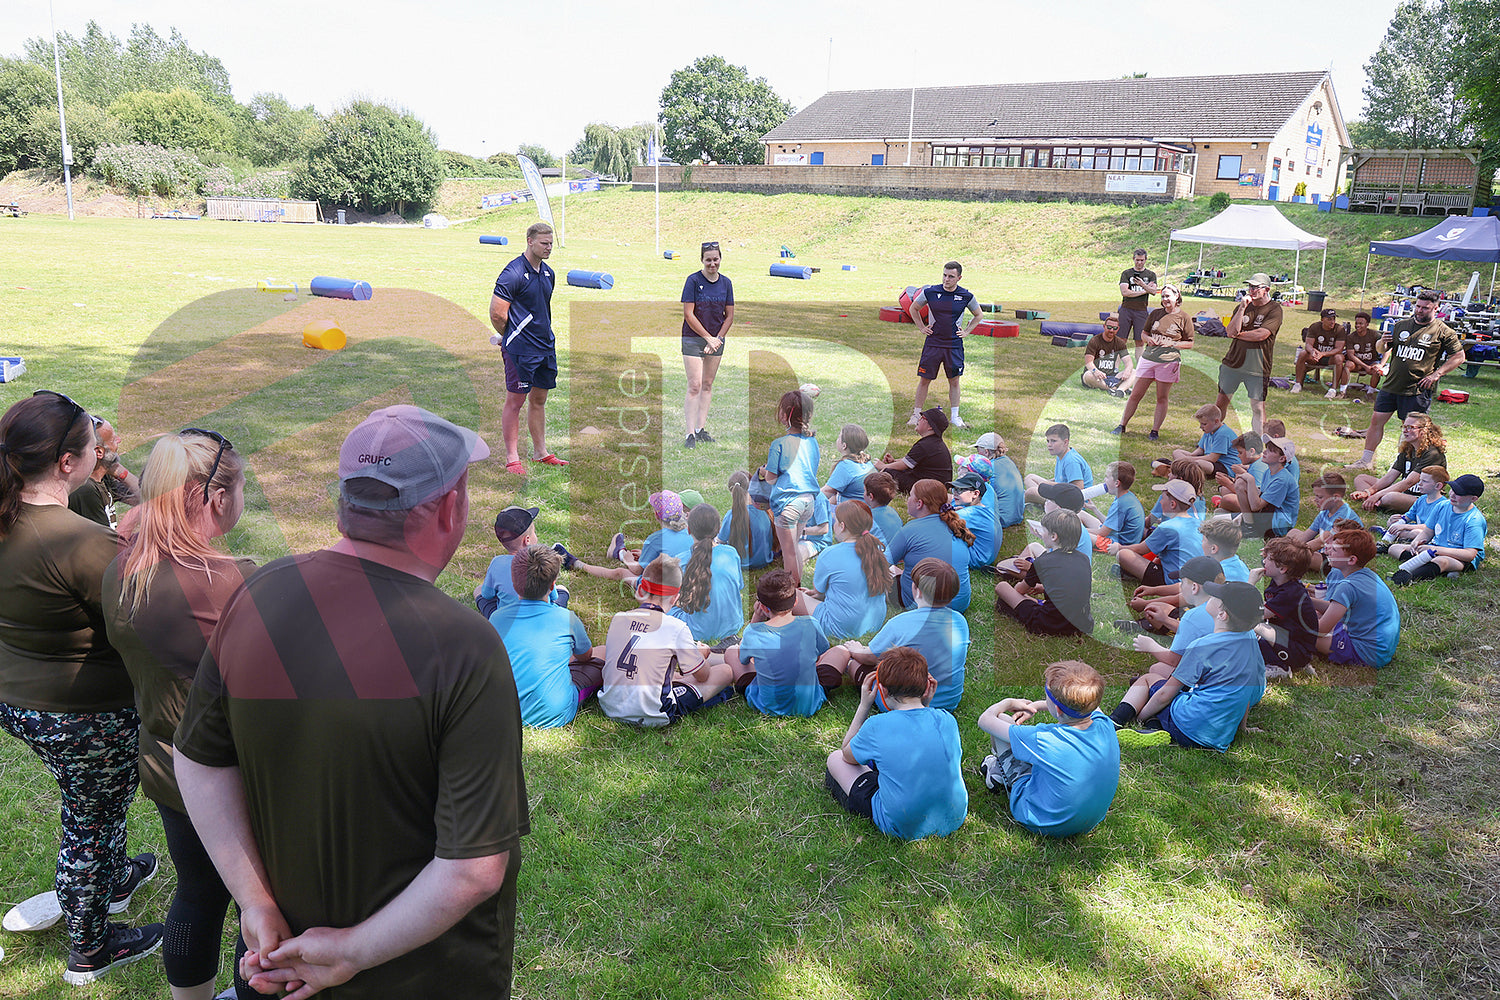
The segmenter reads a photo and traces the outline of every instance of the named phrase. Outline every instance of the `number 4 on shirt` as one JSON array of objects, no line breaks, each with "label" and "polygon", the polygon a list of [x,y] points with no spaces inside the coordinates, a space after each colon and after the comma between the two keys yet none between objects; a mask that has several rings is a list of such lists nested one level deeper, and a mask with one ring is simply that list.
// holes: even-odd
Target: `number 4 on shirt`
[{"label": "number 4 on shirt", "polygon": [[633,634],[617,658],[615,668],[623,673],[627,678],[634,679],[638,666],[633,650],[640,637]]}]

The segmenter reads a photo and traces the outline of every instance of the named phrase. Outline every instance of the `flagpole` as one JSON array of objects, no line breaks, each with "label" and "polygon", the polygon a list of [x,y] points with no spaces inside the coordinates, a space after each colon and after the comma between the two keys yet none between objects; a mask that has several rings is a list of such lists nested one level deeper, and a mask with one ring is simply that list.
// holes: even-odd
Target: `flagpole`
[{"label": "flagpole", "polygon": [[659,139],[659,123],[653,123],[653,159],[655,174],[654,182],[655,200],[655,255],[660,256],[660,213],[659,190],[659,172],[661,153]]},{"label": "flagpole", "polygon": [[54,65],[59,116],[62,160],[69,220],[74,220],[74,206],[71,183],[72,152],[67,140],[62,81],[60,69],[60,58],[55,25],[55,15],[49,2],[49,16],[51,20],[54,55]]},{"label": "flagpole", "polygon": [[567,156],[565,151],[562,155],[562,165],[561,169],[562,175],[561,210],[560,216],[561,228],[559,243],[562,247],[566,247],[566,196],[568,189],[568,182],[566,174]]}]

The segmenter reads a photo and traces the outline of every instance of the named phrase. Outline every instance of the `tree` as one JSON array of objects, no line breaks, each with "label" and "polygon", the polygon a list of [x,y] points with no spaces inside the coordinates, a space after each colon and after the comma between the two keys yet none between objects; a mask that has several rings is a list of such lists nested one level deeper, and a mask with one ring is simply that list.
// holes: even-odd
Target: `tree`
[{"label": "tree", "polygon": [[1453,62],[1458,74],[1458,92],[1466,102],[1467,118],[1485,151],[1482,168],[1491,172],[1500,158],[1500,72],[1500,0],[1465,0],[1448,4],[1455,38]]},{"label": "tree", "polygon": [[321,118],[311,105],[296,109],[279,93],[256,93],[248,106],[249,118],[242,136],[242,146],[248,159],[257,166],[268,166],[289,162],[303,157],[318,135]]},{"label": "tree", "polygon": [[[222,107],[233,103],[227,72],[220,61],[202,52],[195,52],[177,30],[172,28],[169,39],[163,39],[148,25],[134,24],[128,43],[123,43],[90,20],[81,39],[64,32],[57,38],[65,88],[83,99],[105,108],[124,94],[134,91],[171,91],[178,88],[189,90],[211,103]],[[50,38],[32,38],[25,43],[26,58],[52,72],[53,50]]]},{"label": "tree", "polygon": [[591,123],[585,127],[584,133],[569,155],[570,162],[589,164],[595,173],[626,179],[634,166],[644,161],[644,152],[647,139],[652,129],[651,122],[621,128],[601,123]]},{"label": "tree", "polygon": [[554,167],[558,166],[558,159],[541,145],[523,144],[517,148],[517,155],[525,156],[531,159],[538,168]]},{"label": "tree", "polygon": [[136,142],[168,148],[229,151],[236,146],[236,130],[228,117],[195,93],[179,88],[166,93],[152,91],[130,92],[116,99],[109,107],[109,113],[127,126]]},{"label": "tree", "polygon": [[[73,173],[83,173],[93,163],[96,149],[102,146],[130,141],[130,130],[100,107],[84,101],[71,101],[66,104],[68,139],[74,155]],[[47,170],[59,177],[63,175],[62,152],[58,111],[55,102],[33,109],[24,135],[29,165]]]},{"label": "tree", "polygon": [[763,76],[751,80],[746,67],[730,65],[720,56],[706,56],[673,73],[661,96],[660,120],[663,127],[663,145],[666,153],[678,162],[689,163],[696,160],[734,164],[763,162],[764,152],[760,137],[793,114],[793,107],[774,92]]},{"label": "tree", "polygon": [[293,192],[300,197],[314,198],[371,212],[393,210],[404,214],[411,207],[426,208],[443,178],[443,164],[432,132],[419,120],[408,113],[371,101],[355,101],[323,121],[320,134],[293,178]]},{"label": "tree", "polygon": [[1453,56],[1454,34],[1449,7],[1463,7],[1465,2],[1449,3],[1439,0],[1403,0],[1394,13],[1383,42],[1365,66],[1368,81],[1364,91],[1366,140],[1377,145],[1399,148],[1439,148],[1465,146],[1473,140],[1473,130],[1465,121],[1465,107],[1458,88],[1460,68]]},{"label": "tree", "polygon": [[0,177],[19,167],[36,165],[31,157],[27,137],[29,123],[35,110],[55,104],[55,92],[53,77],[40,67],[28,62],[11,59],[0,59]]}]

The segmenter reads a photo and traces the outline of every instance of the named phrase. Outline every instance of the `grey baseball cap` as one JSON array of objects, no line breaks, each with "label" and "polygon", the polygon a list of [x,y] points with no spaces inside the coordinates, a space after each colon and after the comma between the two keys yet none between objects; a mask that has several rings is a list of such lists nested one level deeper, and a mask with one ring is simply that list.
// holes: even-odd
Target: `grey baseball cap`
[{"label": "grey baseball cap", "polygon": [[354,506],[376,510],[409,510],[442,495],[456,484],[469,464],[488,457],[491,451],[478,434],[414,405],[397,405],[374,411],[347,436],[339,452],[340,484],[356,478],[370,478],[396,489],[396,497],[382,501],[352,498],[343,490],[343,501]]}]

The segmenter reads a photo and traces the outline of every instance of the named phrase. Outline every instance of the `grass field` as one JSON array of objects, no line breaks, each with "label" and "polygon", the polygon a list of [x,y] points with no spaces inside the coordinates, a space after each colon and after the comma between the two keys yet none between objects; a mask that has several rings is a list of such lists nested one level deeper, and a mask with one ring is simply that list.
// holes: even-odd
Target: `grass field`
[{"label": "grass field", "polygon": [[[1143,664],[1112,626],[1123,592],[1096,566],[1095,640],[1035,640],[994,616],[977,583],[966,694],[960,710],[970,817],[953,837],[905,845],[840,812],[822,788],[822,758],[837,745],[855,705],[848,691],[812,719],[768,720],[738,701],[664,732],[634,732],[587,708],[569,729],[525,734],[533,834],[525,841],[515,987],[522,997],[1380,997],[1493,995],[1500,970],[1500,677],[1494,572],[1402,590],[1403,644],[1391,668],[1274,687],[1251,719],[1260,730],[1222,756],[1178,751],[1128,754],[1112,813],[1092,835],[1053,844],[1020,830],[972,772],[987,746],[973,719],[999,696],[1039,696],[1042,664],[1084,658],[1109,678],[1108,705]],[[803,380],[824,388],[816,418],[826,452],[841,422],[863,423],[876,450],[904,451],[916,343],[911,329],[874,319],[903,285],[936,280],[942,260],[959,257],[978,296],[1085,320],[1117,301],[1110,291],[1132,245],[1146,244],[1160,263],[1167,229],[1207,217],[1205,202],[1138,209],[692,194],[662,196],[662,245],[690,259],[666,261],[654,252],[651,195],[616,191],[568,200],[569,239],[552,264],[614,273],[612,293],[560,287],[555,302],[567,322],[565,372],[549,413],[549,439],[574,465],[515,479],[491,462],[473,474],[471,530],[440,586],[464,598],[496,550],[488,520],[508,502],[542,505],[541,536],[596,556],[619,525],[640,539],[640,504],[649,488],[695,486],[722,508],[729,471],[759,464],[775,434],[774,397]],[[231,546],[262,560],[331,541],[336,445],[370,407],[410,399],[472,425],[498,445],[501,376],[483,315],[496,270],[520,250],[524,206],[449,231],[1,218],[0,355],[24,355],[29,375],[0,389],[0,407],[42,386],[59,388],[119,423],[138,465],[150,434],[190,424],[221,429],[251,461],[250,503]],[[1080,354],[1050,347],[1025,322],[1020,339],[970,341],[964,416],[980,430],[1001,430],[1022,468],[1049,468],[1039,431],[1064,419],[1097,472],[1119,454],[1139,464],[1157,451],[1139,434],[1108,436],[1119,404],[1075,388]],[[679,292],[703,238],[720,238],[740,306],[711,421],[721,446],[687,452],[675,446],[683,377],[676,356]],[[56,787],[18,741],[0,742],[0,904],[50,887],[56,840]],[[1364,424],[1369,408],[1306,395],[1272,400],[1298,443],[1304,481],[1357,456],[1359,445],[1328,434],[1334,423]],[[1364,240],[1409,234],[1431,223],[1287,210],[1295,223],[1338,239],[1328,259],[1336,306],[1357,298]],[[1489,475],[1500,438],[1496,374],[1468,381],[1472,403],[1434,414],[1448,434],[1452,467]],[[1,937],[0,996],[63,997],[64,933]],[[1209,394],[1222,343],[1202,340],[1163,434],[1165,442],[1197,439],[1190,411]],[[377,289],[368,304],[255,293],[257,278],[303,283],[317,273],[366,279]],[[577,608],[594,637],[627,601],[616,588],[570,578]],[[166,996],[160,965],[149,960],[103,980],[90,993],[102,997]],[[340,318],[351,346],[327,356],[300,348],[299,329],[313,318]],[[1223,249],[1204,259],[1230,271],[1290,270],[1290,256]],[[155,811],[140,797],[131,814],[131,848],[164,851]],[[764,276],[780,243],[823,272],[807,283]],[[163,876],[137,897],[132,920],[161,919],[173,881]],[[1382,260],[1371,285],[1430,278],[1431,269]],[[479,247],[478,233],[508,234],[511,247]]]}]

